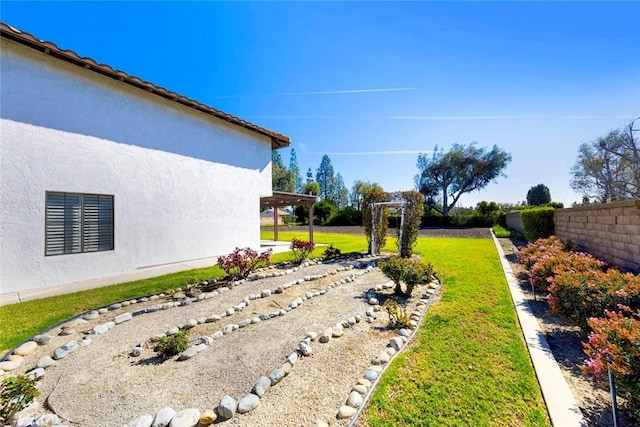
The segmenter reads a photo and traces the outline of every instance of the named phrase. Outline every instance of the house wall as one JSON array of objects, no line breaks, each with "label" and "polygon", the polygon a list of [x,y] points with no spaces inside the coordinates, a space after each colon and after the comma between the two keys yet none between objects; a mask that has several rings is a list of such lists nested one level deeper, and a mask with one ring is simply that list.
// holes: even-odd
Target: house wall
[{"label": "house wall", "polygon": [[[271,142],[268,138],[85,70],[62,62],[3,39],[0,60],[0,285],[2,293],[72,282],[130,272],[142,268],[224,254],[239,246],[259,247],[259,196],[271,194]],[[44,257],[45,191],[109,194],[114,196],[114,251]]]},{"label": "house wall", "polygon": [[588,252],[601,259],[628,271],[640,272],[640,200],[603,204],[589,205],[558,210],[554,211],[555,234],[565,243],[569,241],[579,246],[581,250]]}]

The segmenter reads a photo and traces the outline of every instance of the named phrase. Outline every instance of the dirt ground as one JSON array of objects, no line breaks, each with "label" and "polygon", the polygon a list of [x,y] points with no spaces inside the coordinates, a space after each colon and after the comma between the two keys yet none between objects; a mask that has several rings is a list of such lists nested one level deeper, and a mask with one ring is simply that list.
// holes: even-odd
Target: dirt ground
[{"label": "dirt ground", "polygon": [[[520,280],[520,285],[534,314],[537,318],[554,356],[589,426],[598,427],[607,427],[614,426],[611,405],[611,399],[608,389],[601,388],[592,377],[586,375],[578,368],[579,364],[583,363],[586,357],[583,351],[582,344],[586,339],[580,328],[568,324],[558,317],[548,314],[549,307],[545,295],[536,295],[535,299],[527,280],[521,277],[525,269],[516,261],[515,248],[526,246],[526,241],[513,241],[509,239],[499,239],[500,243],[515,274]],[[637,425],[631,420],[626,412],[619,409],[620,421],[620,426],[632,426]],[[618,396],[618,406],[623,402]]]}]

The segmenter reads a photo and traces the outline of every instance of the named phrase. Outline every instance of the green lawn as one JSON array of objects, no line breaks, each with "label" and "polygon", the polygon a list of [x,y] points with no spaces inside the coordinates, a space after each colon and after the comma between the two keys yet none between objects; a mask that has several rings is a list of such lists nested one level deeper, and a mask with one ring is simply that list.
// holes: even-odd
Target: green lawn
[{"label": "green lawn", "polygon": [[[413,346],[394,360],[382,380],[362,418],[363,424],[374,426],[459,426],[464,425],[545,426],[549,425],[536,379],[522,338],[506,283],[493,242],[488,239],[419,238],[416,250],[424,256],[424,260],[432,263],[444,283],[442,299],[433,305],[427,314]],[[127,283],[0,307],[0,348],[8,349],[44,329],[81,312],[115,302],[182,287],[189,278],[206,279],[223,275],[216,266]],[[331,243],[345,253],[366,251],[365,236],[315,233],[315,243]],[[289,240],[295,237],[306,240],[307,232],[280,232],[280,240]],[[292,258],[290,252],[272,256],[273,263]],[[390,238],[384,250],[395,251],[395,239]],[[314,256],[322,256],[324,246],[314,250]],[[266,230],[261,238],[272,239],[272,234]]]},{"label": "green lawn", "polygon": [[[223,271],[216,266],[186,271],[137,281],[35,300],[0,307],[0,352],[11,348],[41,331],[73,316],[88,310],[108,305],[115,302],[136,298],[182,287],[191,279],[203,280],[223,276]],[[366,251],[367,245],[365,237],[323,233],[315,233],[315,242],[330,242],[344,253]],[[293,233],[281,232],[279,240],[290,240],[294,237],[305,240],[309,238],[307,233]],[[276,263],[292,259],[292,252],[272,255],[271,262]],[[313,252],[312,257],[321,257],[326,247],[318,246]],[[272,239],[273,235],[268,232],[263,232],[263,239]]]},{"label": "green lawn", "polygon": [[372,426],[397,426],[401,425],[430,426],[550,426],[537,382],[521,333],[505,279],[492,239],[429,239],[421,238],[416,249],[433,265],[444,284],[442,299],[430,308],[411,348],[396,358],[385,374],[363,417],[364,424]]}]

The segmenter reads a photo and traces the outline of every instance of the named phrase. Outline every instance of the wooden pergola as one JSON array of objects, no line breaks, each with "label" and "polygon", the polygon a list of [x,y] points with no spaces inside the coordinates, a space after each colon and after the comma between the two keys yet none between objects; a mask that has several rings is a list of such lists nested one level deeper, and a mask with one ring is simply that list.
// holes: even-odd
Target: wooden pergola
[{"label": "wooden pergola", "polygon": [[309,241],[313,243],[313,206],[318,196],[293,193],[273,191],[272,195],[263,197],[260,198],[260,206],[261,210],[268,208],[274,208],[274,240],[278,242],[278,219],[277,208],[284,206],[296,206],[305,205],[309,206]]}]

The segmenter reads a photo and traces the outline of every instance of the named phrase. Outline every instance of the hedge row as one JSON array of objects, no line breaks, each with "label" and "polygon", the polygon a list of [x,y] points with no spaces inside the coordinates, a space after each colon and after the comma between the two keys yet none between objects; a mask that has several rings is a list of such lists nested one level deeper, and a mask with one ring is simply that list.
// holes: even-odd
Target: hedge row
[{"label": "hedge row", "polygon": [[583,343],[588,358],[581,367],[584,372],[600,377],[607,372],[607,357],[611,358],[610,368],[616,376],[619,390],[625,397],[632,416],[640,417],[640,276],[610,268],[603,262],[586,253],[568,250],[556,236],[539,239],[519,251],[518,259],[527,269],[527,274],[532,285],[541,291],[548,292],[548,300],[551,312],[582,328],[585,333],[589,333],[587,342]]}]

